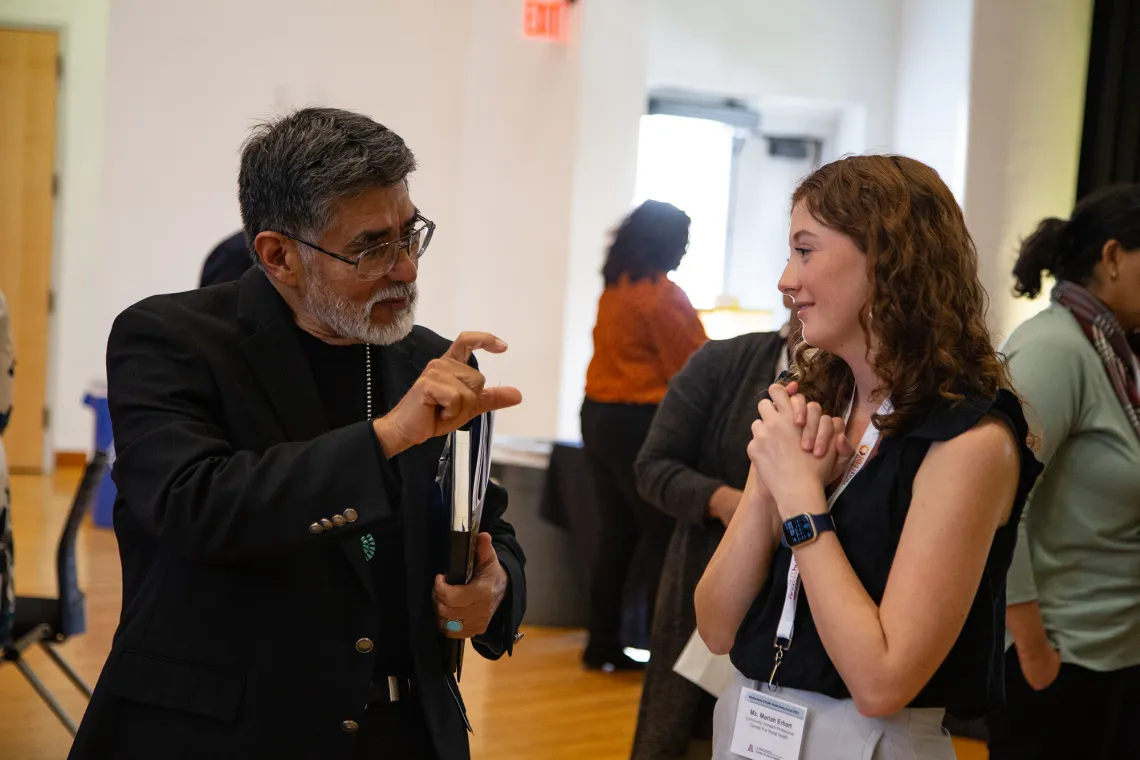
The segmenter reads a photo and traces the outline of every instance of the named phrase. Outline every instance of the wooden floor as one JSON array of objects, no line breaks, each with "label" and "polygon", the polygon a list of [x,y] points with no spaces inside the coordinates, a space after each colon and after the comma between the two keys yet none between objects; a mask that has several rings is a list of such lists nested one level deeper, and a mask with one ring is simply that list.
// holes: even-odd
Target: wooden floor
[{"label": "wooden floor", "polygon": [[[527,635],[513,657],[493,664],[475,656],[466,659],[462,686],[474,729],[472,752],[474,760],[622,760],[628,757],[640,690],[640,677],[633,674],[601,674],[582,671],[579,661],[584,636],[580,631],[526,628]],[[14,476],[12,486],[18,589],[24,595],[54,595],[56,543],[79,473],[64,472],[52,478]],[[113,532],[87,525],[79,536],[79,569],[81,584],[88,596],[88,632],[62,645],[61,652],[93,686],[109,649],[120,608],[120,570]],[[0,760],[63,760],[70,744],[70,737],[15,668],[0,668]],[[78,721],[85,702],[41,652],[34,651],[28,656],[33,668]],[[955,741],[959,760],[985,760],[986,750],[973,742]]]}]

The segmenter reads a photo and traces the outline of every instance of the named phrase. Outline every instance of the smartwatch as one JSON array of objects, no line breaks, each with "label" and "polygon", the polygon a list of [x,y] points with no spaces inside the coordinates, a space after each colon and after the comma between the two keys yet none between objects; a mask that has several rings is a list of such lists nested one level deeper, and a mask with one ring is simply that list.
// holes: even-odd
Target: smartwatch
[{"label": "smartwatch", "polygon": [[784,546],[791,548],[807,545],[818,539],[820,533],[835,530],[834,521],[830,514],[801,514],[784,521],[782,531],[783,535],[781,540]]}]

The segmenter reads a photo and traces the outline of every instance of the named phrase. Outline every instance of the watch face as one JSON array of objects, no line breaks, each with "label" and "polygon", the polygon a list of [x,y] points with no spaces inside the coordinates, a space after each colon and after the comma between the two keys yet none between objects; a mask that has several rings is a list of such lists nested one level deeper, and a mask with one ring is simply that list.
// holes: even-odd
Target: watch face
[{"label": "watch face", "polygon": [[789,546],[795,546],[809,541],[815,537],[815,532],[814,527],[810,519],[807,515],[799,515],[784,522],[783,529],[785,540]]}]

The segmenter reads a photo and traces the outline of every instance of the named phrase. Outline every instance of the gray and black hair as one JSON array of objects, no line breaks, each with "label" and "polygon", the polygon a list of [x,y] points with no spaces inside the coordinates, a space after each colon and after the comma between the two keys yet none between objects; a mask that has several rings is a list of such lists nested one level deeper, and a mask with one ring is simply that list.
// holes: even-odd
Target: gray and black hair
[{"label": "gray and black hair", "polygon": [[261,231],[271,230],[315,241],[334,223],[333,206],[339,200],[373,188],[389,187],[404,181],[416,167],[415,156],[399,135],[364,115],[332,108],[306,108],[258,125],[243,145],[239,175],[239,202],[245,236],[251,255],[254,250],[253,241]]}]

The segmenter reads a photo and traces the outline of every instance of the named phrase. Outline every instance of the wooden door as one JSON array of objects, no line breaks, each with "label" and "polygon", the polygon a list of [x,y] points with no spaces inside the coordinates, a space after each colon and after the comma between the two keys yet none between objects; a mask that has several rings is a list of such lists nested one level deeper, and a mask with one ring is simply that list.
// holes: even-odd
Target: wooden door
[{"label": "wooden door", "polygon": [[58,35],[52,32],[0,29],[0,289],[4,294],[10,314],[16,357],[13,415],[3,439],[10,468],[15,471],[40,471],[44,463],[44,436],[48,417],[46,403],[48,336],[51,292],[55,124],[58,69]]}]

